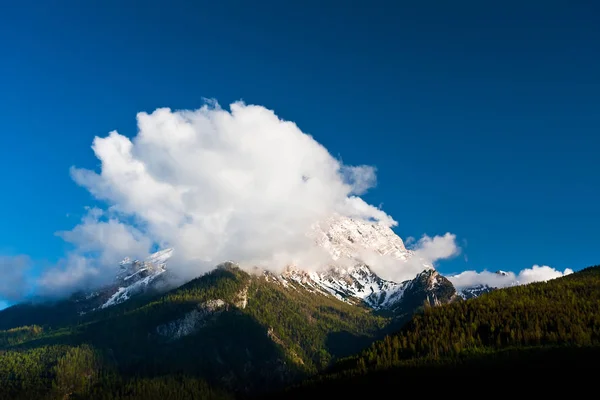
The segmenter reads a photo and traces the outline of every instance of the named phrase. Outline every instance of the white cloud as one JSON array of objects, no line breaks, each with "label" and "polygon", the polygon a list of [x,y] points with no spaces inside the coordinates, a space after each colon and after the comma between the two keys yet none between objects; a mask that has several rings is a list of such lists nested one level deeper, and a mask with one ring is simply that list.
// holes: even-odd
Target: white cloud
[{"label": "white cloud", "polygon": [[152,245],[152,241],[133,226],[122,223],[116,218],[108,216],[101,210],[97,208],[91,208],[83,218],[80,224],[70,231],[57,232],[57,235],[75,246],[78,254],[93,256],[98,260],[101,265],[114,266],[116,261],[122,260],[125,256],[142,257],[149,254],[149,250]]},{"label": "white cloud", "polygon": [[[312,224],[336,212],[347,216],[377,221],[393,227],[396,223],[388,214],[357,197],[376,184],[375,168],[368,166],[347,166],[331,156],[329,152],[309,135],[304,133],[292,122],[280,120],[272,111],[263,107],[236,102],[227,111],[213,102],[197,110],[173,111],[165,107],[150,114],[142,112],[137,115],[139,132],[132,140],[114,131],[104,138],[95,137],[92,148],[101,165],[99,172],[72,167],[71,172],[74,181],[87,189],[98,199],[106,201],[114,215],[108,222],[98,222],[93,215],[72,231],[60,233],[62,237],[79,247],[77,254],[99,251],[106,260],[119,256],[127,249],[141,252],[153,244],[163,247],[169,246],[177,248],[171,267],[180,267],[178,273],[196,276],[225,260],[234,260],[244,265],[258,265],[278,270],[293,261],[297,264],[312,263],[317,256],[312,242],[306,235]],[[58,272],[54,270],[55,282],[66,282]],[[75,263],[75,267],[64,267],[80,271],[87,268]],[[72,273],[85,278],[89,274]]]},{"label": "white cloud", "polygon": [[0,300],[15,301],[21,300],[27,295],[28,287],[27,273],[30,268],[31,264],[29,257],[25,256],[0,256]]},{"label": "white cloud", "polygon": [[152,241],[135,228],[120,221],[97,208],[91,208],[82,219],[81,223],[70,231],[57,232],[57,235],[73,245],[74,249],[56,265],[44,271],[37,280],[38,295],[51,296],[59,296],[78,288],[82,288],[100,285],[109,282],[115,275],[118,268],[118,262],[127,256],[142,258],[149,253]]},{"label": "white cloud", "polygon": [[456,243],[456,235],[452,234],[448,232],[442,236],[437,236],[431,237],[424,235],[412,248],[415,253],[416,258],[419,258],[425,260],[427,264],[432,264],[437,260],[450,258],[460,253],[460,249]]},{"label": "white cloud", "polygon": [[356,195],[360,195],[376,185],[376,168],[372,166],[362,165],[360,166],[342,166],[341,171],[345,181],[352,186],[352,193]]},{"label": "white cloud", "polygon": [[100,274],[101,269],[93,258],[86,257],[76,254],[69,254],[66,258],[62,259],[58,264],[48,269],[38,278],[36,283],[38,296],[49,297],[58,297],[70,293],[76,289],[84,289],[90,287],[94,287],[106,283],[111,278],[109,274],[104,275]]},{"label": "white cloud", "polygon": [[425,235],[417,241],[413,238],[410,248],[414,255],[405,261],[400,261],[391,257],[386,257],[376,256],[372,253],[363,255],[363,259],[369,264],[378,275],[385,279],[401,282],[405,280],[414,278],[416,275],[424,270],[424,266],[434,267],[438,261],[451,258],[459,254],[461,250],[456,241],[456,235],[449,233],[432,237]]},{"label": "white cloud", "polygon": [[513,272],[505,272],[505,274],[499,274],[494,272],[486,271],[479,272],[473,271],[465,271],[459,274],[447,277],[458,289],[468,287],[479,285],[486,285],[499,288],[510,286],[517,284],[525,284],[553,279],[573,273],[573,270],[567,268],[562,272],[551,267],[535,265],[531,268],[521,270],[517,275]]},{"label": "white cloud", "polygon": [[548,266],[543,266],[535,265],[530,269],[524,269],[518,274],[517,279],[521,284],[524,284],[541,281],[545,281],[567,275],[573,273],[573,270],[568,268],[562,272]]}]

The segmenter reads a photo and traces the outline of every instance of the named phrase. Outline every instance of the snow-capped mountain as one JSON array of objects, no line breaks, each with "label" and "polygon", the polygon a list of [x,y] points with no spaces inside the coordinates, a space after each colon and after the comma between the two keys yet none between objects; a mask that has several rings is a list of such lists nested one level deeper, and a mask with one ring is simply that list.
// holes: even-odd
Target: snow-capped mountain
[{"label": "snow-capped mountain", "polygon": [[384,308],[394,303],[401,298],[404,290],[405,283],[398,283],[382,279],[374,273],[367,265],[358,264],[354,266],[345,268],[335,266],[321,272],[308,272],[295,268],[290,268],[278,277],[274,277],[270,274],[266,274],[267,279],[273,277],[286,286],[290,283],[299,285],[310,291],[315,291],[334,296],[341,300],[351,303],[363,301],[369,306],[376,309]]},{"label": "snow-capped mountain", "polygon": [[[319,271],[308,272],[296,267],[291,267],[279,277],[282,283],[293,282],[310,290],[314,290],[333,295],[344,301],[351,302],[362,301],[374,309],[394,309],[403,301],[405,291],[413,285],[416,278],[402,282],[395,282],[379,278],[360,257],[367,252],[392,257],[402,263],[415,255],[412,251],[406,249],[401,238],[385,225],[336,215],[313,226],[313,231],[309,233],[317,245],[327,250],[334,261],[331,265]],[[429,265],[423,263],[423,271],[434,271],[430,276],[443,278]],[[344,263],[336,263],[335,260],[344,260]],[[435,292],[435,286],[431,286],[430,290]]]},{"label": "snow-capped mountain", "polygon": [[168,259],[172,256],[174,249],[168,248],[152,254],[143,260],[134,260],[127,258],[121,261],[119,271],[111,283],[92,292],[74,295],[73,300],[79,304],[79,313],[84,314],[93,310],[102,309],[122,303],[129,299],[134,295],[144,293],[154,289],[159,290],[163,275],[167,270],[166,266]]},{"label": "snow-capped mountain", "polygon": [[324,272],[306,272],[299,270],[289,270],[278,277],[266,273],[266,279],[276,279],[284,285],[300,286],[310,291],[314,291],[332,295],[343,301],[350,303],[364,302],[368,306],[376,310],[411,311],[427,302],[431,305],[438,305],[454,301],[457,297],[456,290],[449,280],[431,268],[425,269],[414,278],[400,283],[381,279],[368,268],[365,264],[343,269],[336,267]]},{"label": "snow-capped mountain", "polygon": [[477,285],[461,289],[458,291],[458,295],[465,300],[466,300],[478,297],[486,293],[488,293],[497,289],[488,285]]},{"label": "snow-capped mountain", "polygon": [[390,256],[399,260],[405,260],[413,256],[413,252],[406,249],[402,240],[392,229],[382,224],[369,222],[339,215],[335,215],[314,225],[308,236],[314,239],[315,243],[329,252],[334,260],[343,259],[360,259],[361,253],[365,251],[374,252],[378,254]]},{"label": "snow-capped mountain", "polygon": [[[313,239],[316,245],[326,250],[331,256],[332,262],[317,271],[307,271],[297,266],[289,266],[287,270],[278,276],[265,272],[265,278],[276,280],[283,285],[294,284],[309,290],[335,296],[341,300],[351,303],[363,302],[370,307],[378,310],[385,309],[397,309],[406,299],[406,293],[418,291],[420,306],[426,298],[432,304],[437,304],[454,295],[455,291],[449,296],[438,294],[439,290],[452,285],[429,265],[423,263],[423,272],[413,279],[402,282],[395,282],[380,278],[361,258],[366,253],[382,255],[396,259],[401,263],[415,256],[413,251],[406,249],[401,238],[385,225],[342,216],[335,215],[314,225],[307,235]],[[138,293],[144,292],[153,286],[167,270],[167,262],[173,253],[174,249],[166,249],[152,255],[143,261],[126,259],[120,263],[121,270],[110,289],[104,291],[104,300],[99,307],[104,308],[122,303]]]},{"label": "snow-capped mountain", "polygon": [[129,299],[133,295],[144,292],[149,289],[166,270],[166,264],[175,249],[169,248],[157,252],[151,255],[142,261],[125,258],[120,264],[121,269],[116,278],[117,290],[100,308],[104,308],[121,303]]}]

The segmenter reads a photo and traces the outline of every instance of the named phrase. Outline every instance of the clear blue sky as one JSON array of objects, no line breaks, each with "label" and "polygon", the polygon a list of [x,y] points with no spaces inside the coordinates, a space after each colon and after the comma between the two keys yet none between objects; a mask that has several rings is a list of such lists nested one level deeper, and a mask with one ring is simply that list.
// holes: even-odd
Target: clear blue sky
[{"label": "clear blue sky", "polygon": [[56,261],[66,249],[54,232],[73,228],[93,198],[69,178],[69,166],[95,168],[97,161],[90,148],[93,137],[115,130],[132,137],[136,132],[135,113],[166,106],[176,109],[200,107],[203,98],[214,98],[224,105],[239,99],[273,109],[283,118],[292,120],[349,164],[370,164],[378,167],[378,187],[363,197],[400,221],[396,230],[402,237],[456,233],[464,255],[440,265],[442,273],[477,268],[517,270],[538,264],[577,269],[600,262],[600,162],[600,7],[592,2],[564,1],[492,2],[472,1],[368,2],[312,1],[295,2],[269,1],[162,1],[22,1],[4,5],[0,18],[0,109],[1,115],[0,178],[3,190],[0,199],[0,255],[28,254],[39,265]]}]

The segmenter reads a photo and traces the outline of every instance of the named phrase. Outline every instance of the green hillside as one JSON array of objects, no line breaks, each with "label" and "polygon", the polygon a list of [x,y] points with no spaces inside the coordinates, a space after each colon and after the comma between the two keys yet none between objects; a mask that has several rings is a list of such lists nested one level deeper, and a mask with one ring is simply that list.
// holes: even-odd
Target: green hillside
[{"label": "green hillside", "polygon": [[[225,266],[160,296],[142,298],[86,315],[68,318],[61,314],[52,319],[48,314],[64,312],[69,306],[66,301],[50,306],[20,306],[0,314],[5,330],[0,332],[0,364],[9,369],[0,372],[0,387],[11,387],[2,393],[12,398],[35,381],[35,393],[55,390],[57,375],[55,371],[61,359],[82,348],[94,354],[93,375],[98,377],[94,384],[81,386],[86,394],[110,383],[105,392],[118,393],[124,385],[157,385],[156,378],[163,382],[203,378],[214,387],[221,387],[233,392],[246,393],[276,389],[326,368],[336,359],[353,354],[372,342],[388,324],[389,319],[374,315],[369,309],[344,303],[332,297],[304,290],[248,274],[232,266]],[[31,325],[14,327],[15,322],[23,321]],[[122,382],[118,387],[113,387],[114,382]]]},{"label": "green hillside", "polygon": [[[232,266],[224,266],[163,295],[142,296],[114,307],[80,316],[65,313],[74,306],[67,301],[48,305],[23,305],[0,312],[0,395],[0,399],[55,399],[74,398],[113,399],[167,399],[248,397],[271,392],[271,397],[300,398],[323,395],[347,398],[363,397],[433,378],[512,377],[534,375],[544,370],[545,377],[559,383],[591,365],[592,369],[600,355],[600,267],[593,267],[556,280],[494,291],[478,298],[437,307],[426,306],[399,331],[378,341],[393,325],[391,320],[360,306],[343,303],[335,298],[248,274]],[[283,389],[304,379],[306,383]]]},{"label": "green hillside", "polygon": [[514,377],[536,374],[543,370],[546,379],[554,377],[562,380],[551,383],[558,384],[568,377],[587,375],[590,370],[594,370],[600,353],[600,266],[595,266],[571,275],[544,283],[537,283],[494,291],[475,299],[427,309],[417,315],[400,331],[374,343],[358,355],[341,361],[324,374],[284,393],[286,398],[299,398],[330,393],[352,397],[369,394],[373,387],[383,390],[424,379],[456,377],[462,379],[475,376],[496,377]]}]

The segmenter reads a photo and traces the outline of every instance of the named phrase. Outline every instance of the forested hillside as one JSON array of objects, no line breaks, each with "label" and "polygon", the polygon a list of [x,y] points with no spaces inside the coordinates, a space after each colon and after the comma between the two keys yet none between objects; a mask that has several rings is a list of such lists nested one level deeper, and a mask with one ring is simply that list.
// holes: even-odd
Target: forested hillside
[{"label": "forested hillside", "polygon": [[[2,322],[7,329],[0,332],[0,363],[7,369],[0,373],[0,383],[13,398],[23,389],[23,393],[66,394],[68,390],[56,383],[62,359],[70,354],[94,354],[93,361],[84,369],[87,384],[74,389],[74,393],[89,393],[94,390],[116,396],[126,387],[137,386],[140,393],[183,380],[188,383],[200,378],[234,393],[249,393],[276,389],[322,370],[338,358],[350,355],[369,345],[388,324],[390,319],[374,315],[368,308],[344,303],[332,297],[267,280],[262,276],[252,276],[229,264],[161,296],[147,297],[81,316],[76,319],[50,318],[45,313],[64,309],[65,302],[50,306],[19,306],[20,311],[32,311],[20,314],[8,309],[8,318]],[[15,321],[28,321],[33,325],[13,327]]]},{"label": "forested hillside", "polygon": [[[97,398],[102,399],[168,399],[247,397],[271,392],[274,397],[298,398],[327,395],[353,398],[432,378],[490,376],[520,376],[544,371],[559,382],[594,364],[600,355],[600,267],[592,267],[561,279],[494,291],[478,298],[436,307],[425,305],[401,330],[368,346],[391,326],[389,318],[378,316],[369,309],[344,303],[334,298],[249,274],[231,266],[222,267],[163,295],[143,298],[71,320],[36,318],[39,308],[24,318],[32,324],[16,327],[4,320],[7,329],[0,332],[0,398],[13,399]],[[284,386],[311,377],[303,384],[282,392]]]},{"label": "forested hillside", "polygon": [[490,379],[494,376],[518,376],[544,371],[545,376],[563,379],[567,377],[587,375],[590,368],[595,369],[600,351],[600,266],[595,266],[565,277],[542,283],[537,283],[494,291],[475,299],[432,308],[426,308],[395,334],[375,343],[358,355],[341,361],[326,373],[285,394],[286,397],[301,397],[331,392],[353,396],[363,393],[367,394],[374,385],[383,390],[382,386],[393,385],[418,379],[453,376],[462,378],[483,375]]},{"label": "forested hillside", "polygon": [[197,399],[232,399],[233,397],[220,390],[212,388],[200,379],[194,379],[177,374],[152,377],[133,376],[125,379],[118,373],[113,362],[100,352],[89,346],[85,345],[74,347],[58,345],[38,347],[34,349],[17,351],[0,351],[0,399],[48,400],[55,399],[102,399],[111,400],[128,399],[132,400]]}]

